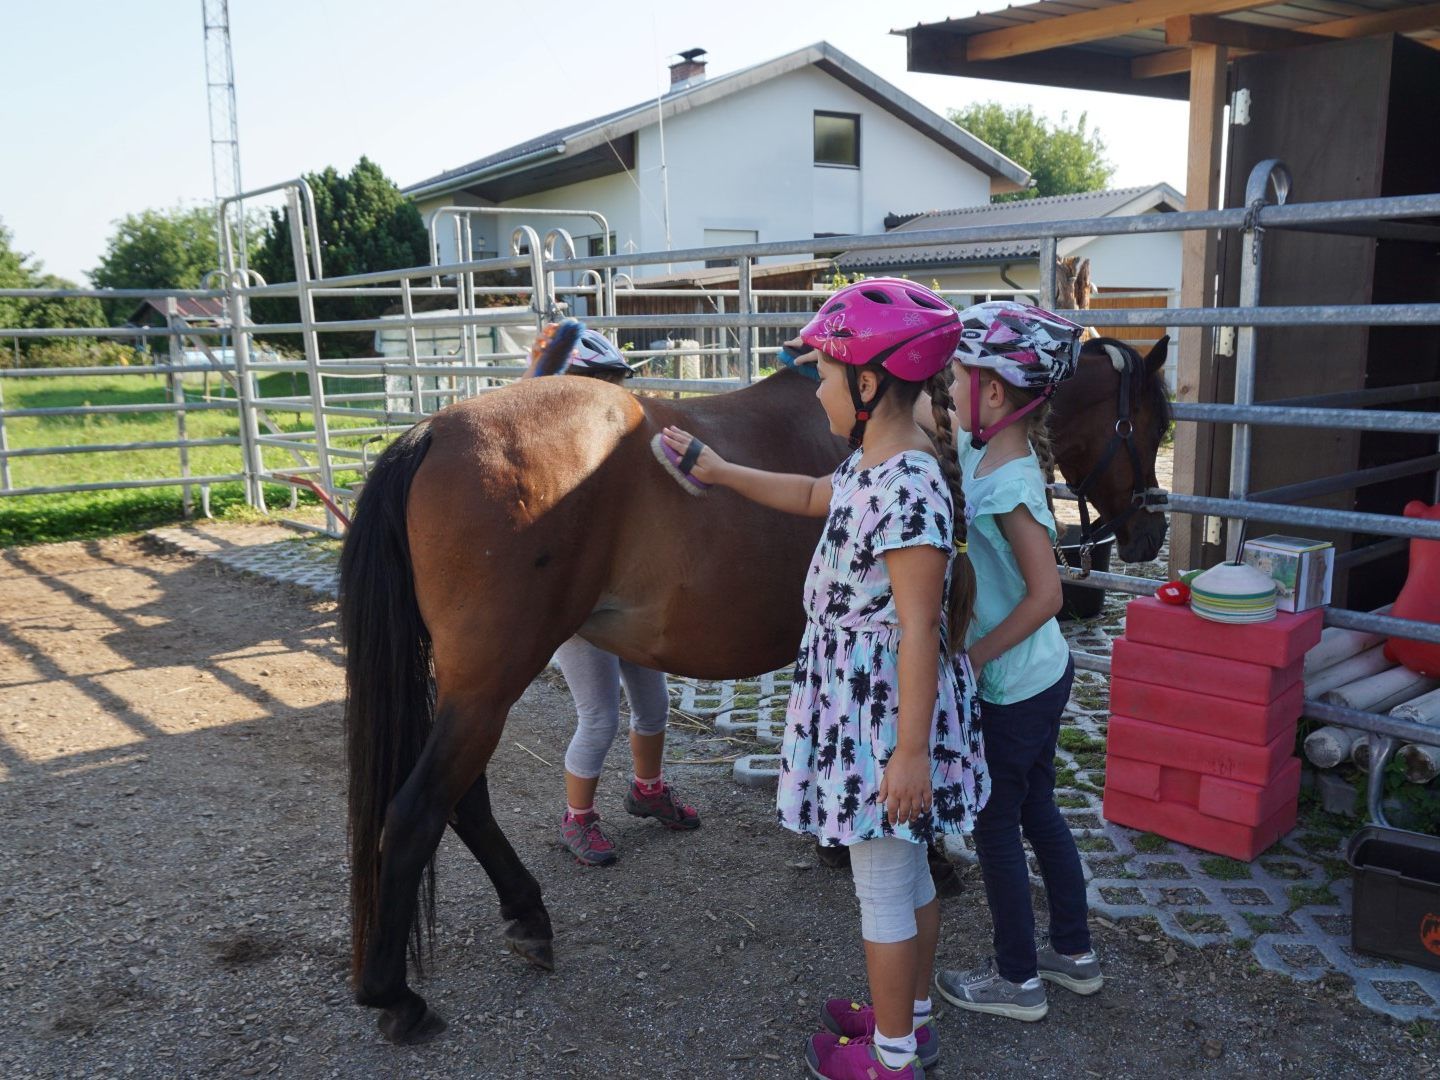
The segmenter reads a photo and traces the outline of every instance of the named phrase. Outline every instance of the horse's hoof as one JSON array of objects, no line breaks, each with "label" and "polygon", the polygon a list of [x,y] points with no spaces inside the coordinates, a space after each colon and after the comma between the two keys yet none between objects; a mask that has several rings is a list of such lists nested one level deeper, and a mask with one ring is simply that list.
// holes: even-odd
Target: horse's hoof
[{"label": "horse's hoof", "polygon": [[421,998],[414,996],[403,1005],[385,1010],[377,1022],[379,1029],[390,1042],[397,1045],[415,1045],[427,1042],[439,1035],[447,1026],[443,1018],[429,1008]]},{"label": "horse's hoof", "polygon": [[552,940],[509,936],[507,933],[507,942],[511,950],[532,965],[549,973],[555,970],[553,946]]}]

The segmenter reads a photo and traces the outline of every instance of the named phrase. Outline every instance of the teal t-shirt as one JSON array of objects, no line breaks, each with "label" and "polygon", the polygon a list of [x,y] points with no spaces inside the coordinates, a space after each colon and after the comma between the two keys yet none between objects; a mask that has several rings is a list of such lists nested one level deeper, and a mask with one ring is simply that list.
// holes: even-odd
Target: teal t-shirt
[{"label": "teal t-shirt", "polygon": [[[976,477],[987,450],[975,450],[964,432],[959,433],[958,445],[968,525],[968,552],[977,580],[976,612],[966,639],[967,647],[1003,621],[1027,593],[1024,579],[997,518],[1021,505],[1047,530],[1053,543],[1056,535],[1055,522],[1046,502],[1043,476],[1035,453],[1007,462],[986,476]],[[987,664],[977,673],[981,700],[999,704],[1009,704],[1029,698],[1053,686],[1064,674],[1068,661],[1068,646],[1055,618],[1050,619],[1030,636]]]}]

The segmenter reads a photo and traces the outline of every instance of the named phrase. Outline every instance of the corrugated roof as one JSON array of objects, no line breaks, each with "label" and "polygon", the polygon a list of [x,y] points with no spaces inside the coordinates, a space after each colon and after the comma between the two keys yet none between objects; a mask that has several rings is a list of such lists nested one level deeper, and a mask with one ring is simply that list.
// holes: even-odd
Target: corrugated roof
[{"label": "corrugated roof", "polygon": [[[827,42],[818,42],[767,61],[669,92],[659,100],[666,117],[701,106],[738,91],[812,64],[884,107],[986,174],[1019,187],[1028,182],[1028,172],[990,146],[899,90]],[[405,187],[401,192],[413,198],[448,192],[512,169],[522,169],[527,158],[548,153],[569,157],[652,124],[658,103],[652,99],[627,108],[560,128]]]},{"label": "corrugated roof", "polygon": [[[1172,210],[1183,209],[1183,197],[1170,184],[1160,184],[1003,202],[921,213],[889,231],[895,233],[1058,221],[1079,218],[1107,217],[1120,212],[1141,213],[1160,205]],[[938,246],[847,252],[835,259],[838,266],[846,270],[922,265],[945,265],[1037,256],[1040,245],[1036,239],[996,243],[960,243]]]}]

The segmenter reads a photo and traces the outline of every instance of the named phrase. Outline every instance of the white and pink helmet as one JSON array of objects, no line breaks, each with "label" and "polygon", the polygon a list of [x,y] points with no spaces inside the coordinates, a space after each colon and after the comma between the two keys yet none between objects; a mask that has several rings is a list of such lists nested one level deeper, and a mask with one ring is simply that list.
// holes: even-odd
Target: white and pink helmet
[{"label": "white and pink helmet", "polygon": [[953,358],[966,366],[992,369],[1007,382],[1019,388],[1037,391],[1051,389],[1074,373],[1080,350],[1083,327],[1044,309],[1011,301],[991,301],[973,306],[960,312],[961,333]]},{"label": "white and pink helmet", "polygon": [[943,370],[949,362],[958,341],[960,326],[956,310],[933,291],[910,281],[891,277],[859,280],[838,290],[799,333],[803,342],[836,362],[857,367],[875,363],[902,381],[923,382]]}]

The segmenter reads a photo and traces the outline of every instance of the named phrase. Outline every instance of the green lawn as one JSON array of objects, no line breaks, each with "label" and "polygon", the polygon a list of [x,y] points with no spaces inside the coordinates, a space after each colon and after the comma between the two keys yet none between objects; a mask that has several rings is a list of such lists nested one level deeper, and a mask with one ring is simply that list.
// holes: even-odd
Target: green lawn
[{"label": "green lawn", "polygon": [[[182,519],[181,488],[169,487],[15,497],[0,495],[0,546],[94,537],[146,528]],[[10,450],[38,447],[165,441],[177,439],[177,420],[173,412],[123,415],[14,418],[5,421],[6,440]],[[179,450],[169,449],[84,453],[10,459],[10,483],[17,488],[179,476]],[[6,409],[67,407],[85,405],[164,403],[169,398],[161,376],[117,375],[4,380],[3,390]],[[230,408],[186,413],[187,436],[192,439],[238,438],[239,420],[228,386],[211,379],[212,400],[230,404]],[[241,458],[238,444],[190,448],[190,475],[221,475],[241,472]],[[297,396],[309,393],[306,375],[280,372],[259,377],[261,397]],[[240,482],[212,485],[211,508],[218,515],[244,506]],[[284,431],[304,431],[313,426],[309,412],[270,412],[270,420]],[[379,379],[327,380],[329,392],[377,390]],[[266,448],[265,459],[272,468],[295,465],[293,456],[282,449]],[[290,488],[267,484],[266,499],[271,506],[288,506]],[[201,401],[201,379],[197,374],[187,380],[187,401]],[[331,428],[364,425],[367,421],[331,418]],[[313,503],[315,497],[303,491],[300,500]],[[193,491],[199,512],[199,490]]]}]

